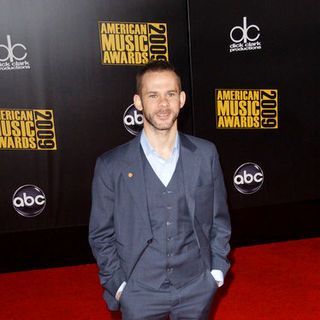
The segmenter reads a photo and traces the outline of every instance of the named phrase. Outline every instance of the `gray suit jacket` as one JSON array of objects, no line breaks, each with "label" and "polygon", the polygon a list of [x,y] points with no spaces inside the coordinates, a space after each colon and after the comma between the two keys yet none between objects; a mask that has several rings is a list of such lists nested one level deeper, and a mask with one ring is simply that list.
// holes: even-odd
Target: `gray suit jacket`
[{"label": "gray suit jacket", "polygon": [[[97,159],[92,188],[92,205],[89,228],[89,241],[98,264],[100,281],[105,290],[104,297],[110,310],[117,310],[120,306],[114,297],[121,283],[128,280],[136,264],[153,237],[147,206],[146,194],[140,149],[140,135],[130,141],[104,154]],[[227,257],[229,250],[229,240],[231,231],[229,215],[226,200],[226,193],[217,151],[213,144],[205,140],[180,133],[180,155],[182,163],[187,204],[191,217],[196,237],[200,248],[201,256],[208,269],[219,269],[225,274],[229,268]]]}]

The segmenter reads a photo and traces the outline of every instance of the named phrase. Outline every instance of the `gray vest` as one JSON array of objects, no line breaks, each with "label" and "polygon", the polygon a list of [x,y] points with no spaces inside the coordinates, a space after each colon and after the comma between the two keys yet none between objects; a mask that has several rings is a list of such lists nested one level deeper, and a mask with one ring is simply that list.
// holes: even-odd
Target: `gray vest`
[{"label": "gray vest", "polygon": [[202,273],[205,268],[200,255],[200,251],[196,241],[189,212],[186,203],[181,161],[179,158],[175,171],[167,187],[164,186],[153,170],[145,156],[141,147],[141,153],[143,161],[144,176],[147,193],[147,201],[149,214],[153,235],[153,239],[139,260],[132,274],[132,277],[154,288],[159,288],[164,282],[168,281],[177,288],[182,286]]}]

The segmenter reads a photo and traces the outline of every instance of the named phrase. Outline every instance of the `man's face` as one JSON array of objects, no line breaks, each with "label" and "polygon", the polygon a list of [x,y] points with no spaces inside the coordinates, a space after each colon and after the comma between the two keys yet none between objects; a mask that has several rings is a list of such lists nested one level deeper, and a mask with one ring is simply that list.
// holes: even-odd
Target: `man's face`
[{"label": "man's face", "polygon": [[141,85],[141,92],[137,95],[134,96],[134,104],[137,109],[143,112],[144,118],[144,128],[160,131],[167,130],[177,126],[177,118],[180,110],[183,106],[185,102],[185,93],[180,90],[178,79],[174,72],[170,71],[149,71],[143,75]]}]

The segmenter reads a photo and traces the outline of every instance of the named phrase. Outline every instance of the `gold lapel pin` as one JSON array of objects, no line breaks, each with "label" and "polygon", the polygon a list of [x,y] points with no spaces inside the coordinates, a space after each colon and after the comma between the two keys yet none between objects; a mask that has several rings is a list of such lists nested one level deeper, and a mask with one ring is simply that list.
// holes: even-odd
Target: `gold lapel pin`
[{"label": "gold lapel pin", "polygon": [[133,177],[133,173],[129,172],[128,175],[129,178],[132,178]]}]

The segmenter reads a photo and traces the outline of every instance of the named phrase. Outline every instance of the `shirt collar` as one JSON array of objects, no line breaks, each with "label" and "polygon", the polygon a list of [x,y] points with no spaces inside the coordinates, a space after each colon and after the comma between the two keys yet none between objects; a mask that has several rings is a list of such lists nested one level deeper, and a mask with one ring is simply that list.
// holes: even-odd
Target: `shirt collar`
[{"label": "shirt collar", "polygon": [[[160,157],[147,138],[147,137],[143,128],[140,138],[140,143],[147,158],[150,154],[152,154],[156,155]],[[173,149],[171,156],[169,158],[174,154],[177,153],[179,154],[180,146],[180,140],[179,133],[177,132]]]}]

